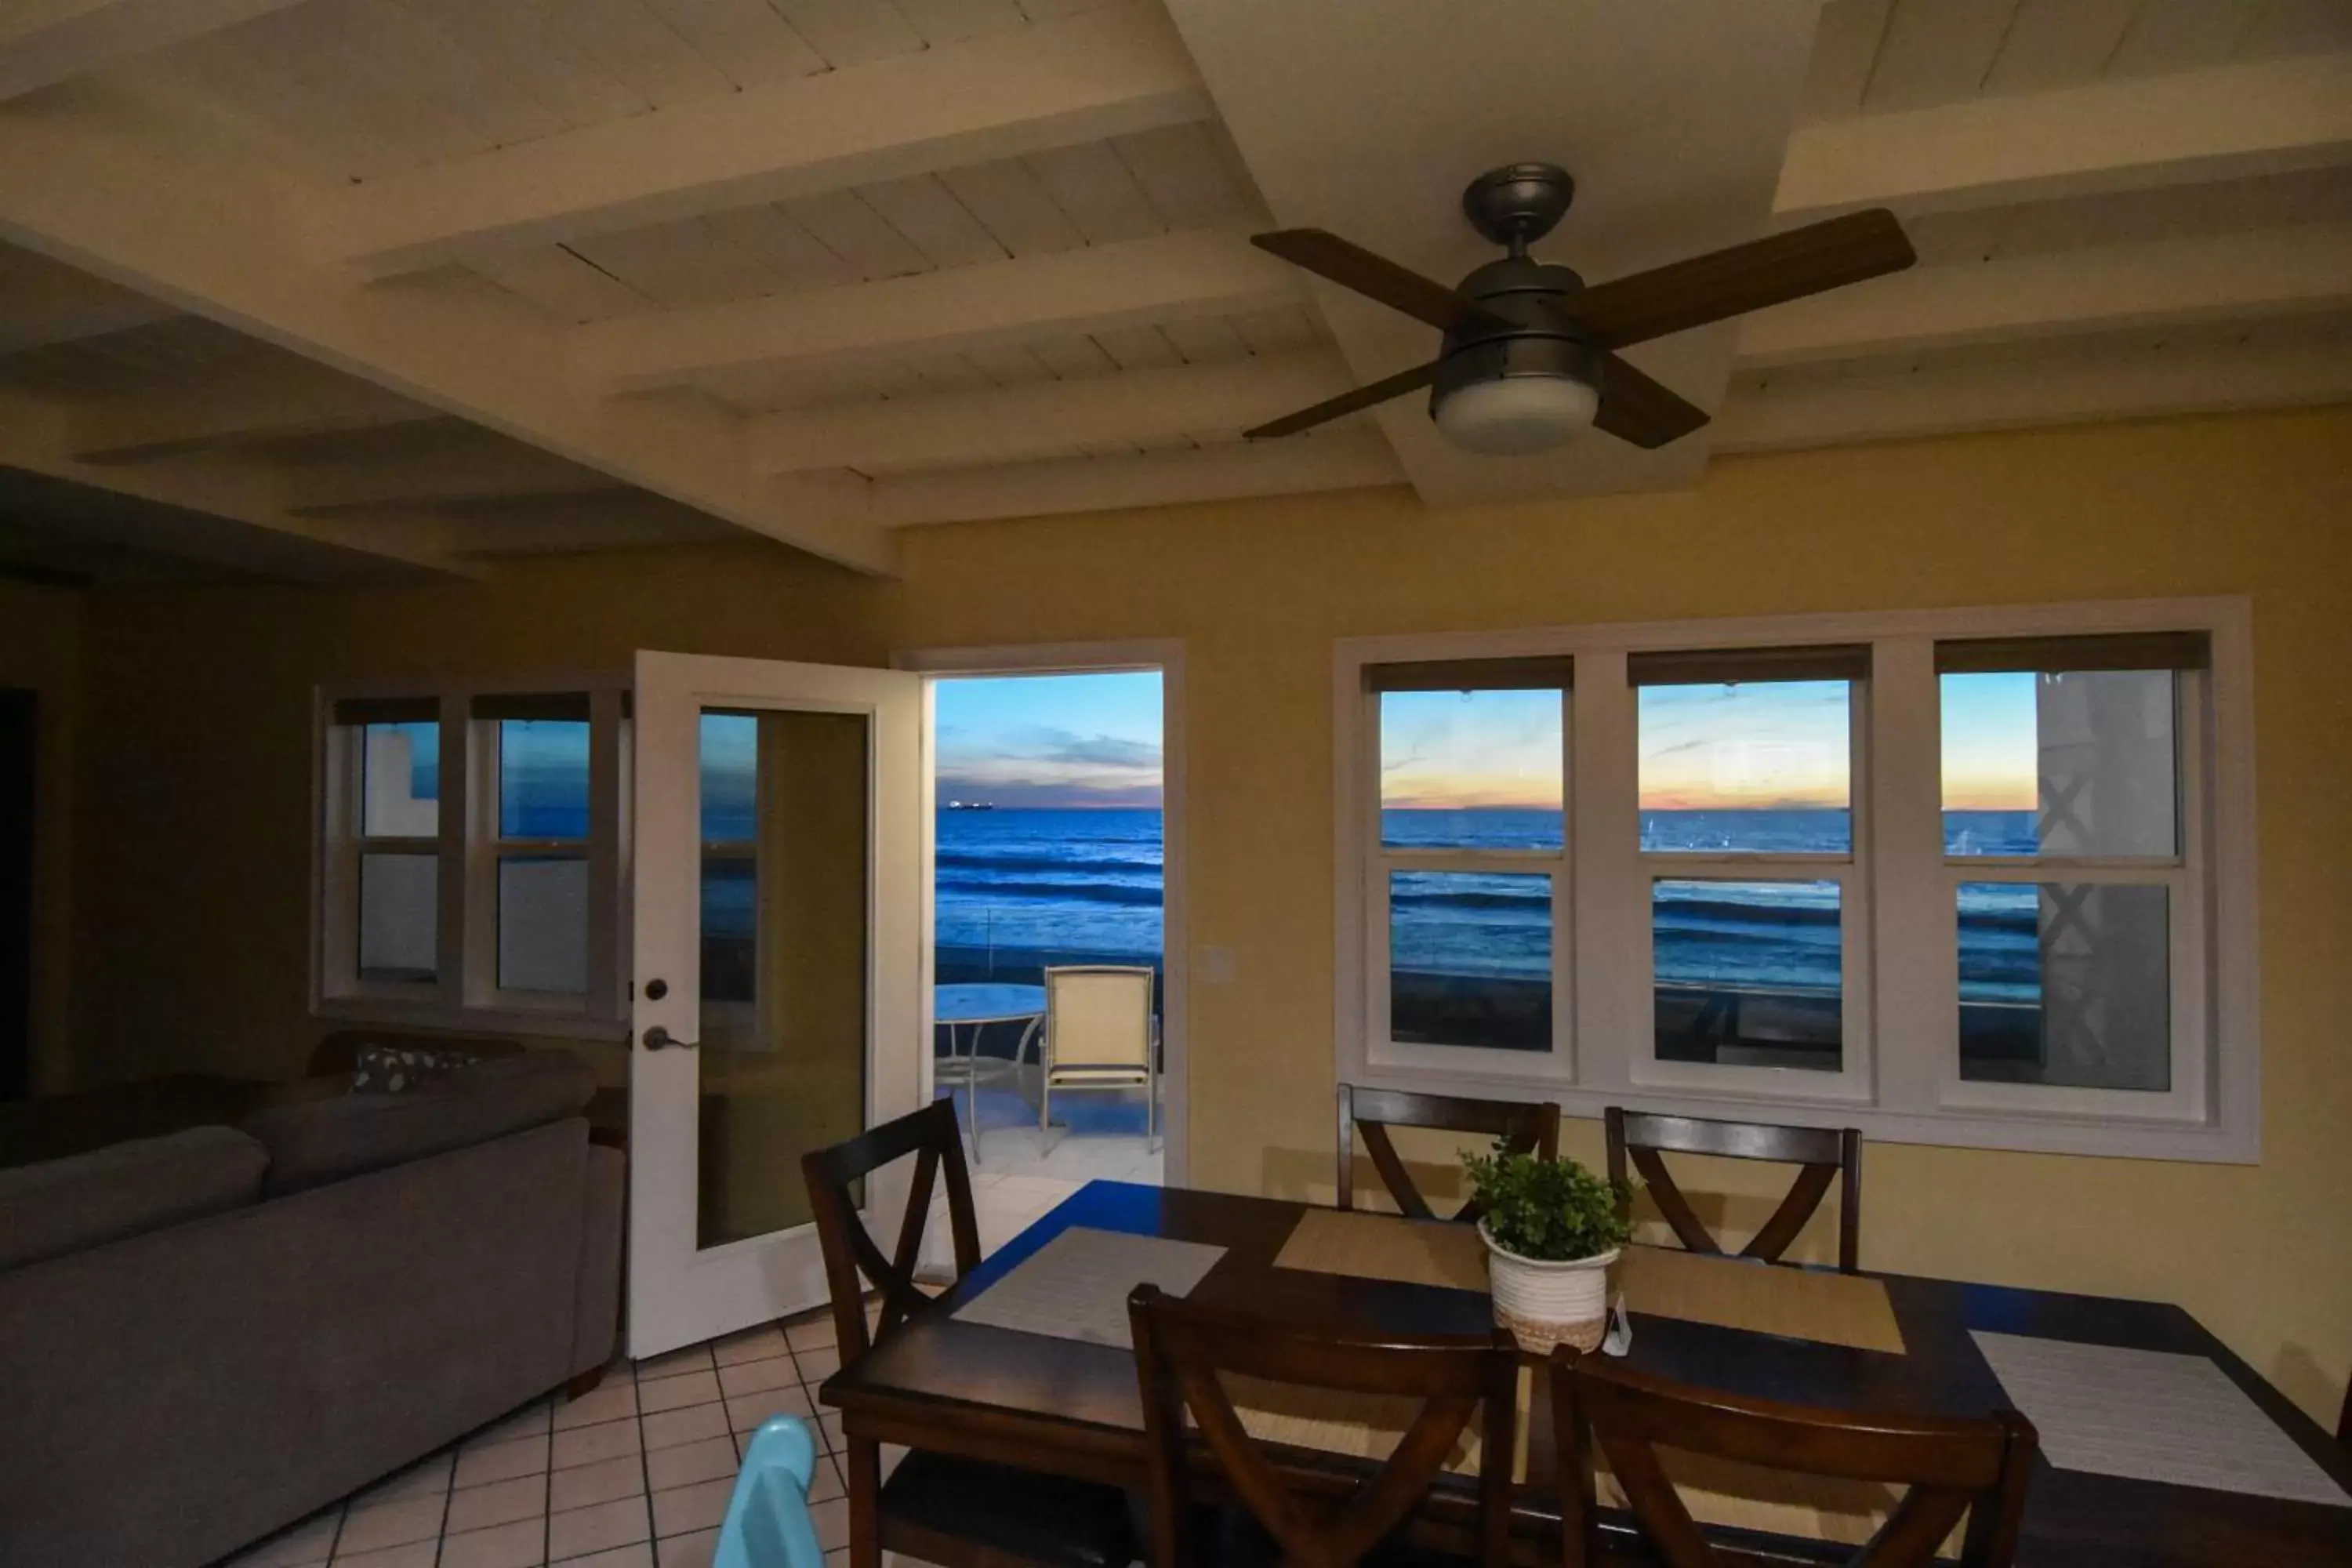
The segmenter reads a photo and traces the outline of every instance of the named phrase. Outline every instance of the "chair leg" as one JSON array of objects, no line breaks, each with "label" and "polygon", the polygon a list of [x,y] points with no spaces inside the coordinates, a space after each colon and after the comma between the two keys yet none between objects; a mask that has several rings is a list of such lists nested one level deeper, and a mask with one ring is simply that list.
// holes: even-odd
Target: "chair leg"
[{"label": "chair leg", "polygon": [[1158,1074],[1147,1072],[1147,1152],[1150,1149],[1157,1137],[1156,1117],[1158,1100]]},{"label": "chair leg", "polygon": [[971,1163],[976,1167],[981,1164],[981,1125],[978,1119],[976,1074],[967,1076],[967,1106],[971,1128]]},{"label": "chair leg", "polygon": [[845,1468],[849,1507],[850,1563],[853,1568],[881,1568],[882,1553],[879,1537],[878,1495],[880,1487],[878,1444],[854,1437],[847,1440]]},{"label": "chair leg", "polygon": [[1041,1133],[1050,1131],[1050,1068],[1047,1075],[1041,1079],[1039,1114],[1039,1125]]}]

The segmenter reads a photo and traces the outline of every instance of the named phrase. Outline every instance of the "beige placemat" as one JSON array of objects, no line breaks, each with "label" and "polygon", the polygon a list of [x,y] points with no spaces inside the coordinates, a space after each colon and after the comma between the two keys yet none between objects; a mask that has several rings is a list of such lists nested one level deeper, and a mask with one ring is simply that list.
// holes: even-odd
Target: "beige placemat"
[{"label": "beige placemat", "polygon": [[[1633,1311],[1895,1354],[1906,1349],[1882,1281],[1862,1277],[1774,1267],[1660,1248],[1629,1246],[1620,1258],[1612,1285]],[[1276,1267],[1485,1291],[1487,1287],[1484,1246],[1473,1226],[1380,1215],[1312,1208],[1302,1216],[1276,1260]]]},{"label": "beige placemat", "polygon": [[2042,1452],[2056,1468],[2333,1506],[2352,1506],[2352,1499],[2208,1356],[2084,1343],[1977,1331],[1971,1335],[2011,1401],[2039,1428]]},{"label": "beige placemat", "polygon": [[1172,1296],[1186,1297],[1225,1253],[1224,1247],[1071,1226],[952,1314],[955,1320],[1125,1349],[1133,1348],[1127,1297],[1139,1284],[1155,1283]]}]

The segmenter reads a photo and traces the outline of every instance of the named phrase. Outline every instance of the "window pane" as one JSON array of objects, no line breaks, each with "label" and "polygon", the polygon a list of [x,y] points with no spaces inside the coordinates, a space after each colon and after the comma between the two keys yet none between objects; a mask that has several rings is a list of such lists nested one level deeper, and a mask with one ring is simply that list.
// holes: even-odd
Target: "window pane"
[{"label": "window pane", "polygon": [[2168,670],[2111,670],[2063,673],[2018,672],[1948,674],[1941,677],[1943,803],[1947,852],[1956,856],[1985,854],[2169,858],[2178,853],[2175,674]]},{"label": "window pane", "polygon": [[2159,886],[2043,883],[1964,883],[1958,889],[1960,1064],[1962,1079],[2162,1092],[2170,1088],[2168,890]]},{"label": "window pane", "polygon": [[433,854],[370,853],[360,857],[358,965],[361,979],[377,982],[430,982],[436,977],[438,858]]},{"label": "window pane", "polygon": [[366,837],[429,837],[437,834],[439,725],[435,721],[370,723],[362,727],[362,833]]},{"label": "window pane", "polygon": [[751,857],[704,856],[700,893],[701,991],[703,1003],[750,1004],[753,999],[753,945],[756,933],[757,862]]},{"label": "window pane", "polygon": [[1551,1049],[1552,879],[1546,875],[1396,872],[1390,877],[1391,1033],[1398,1042],[1531,1051]]},{"label": "window pane", "polygon": [[1850,682],[1842,679],[1640,687],[1638,694],[1642,847],[1646,851],[1734,853],[1850,853],[1853,844],[1850,781]]},{"label": "window pane", "polygon": [[749,842],[754,836],[756,782],[756,748],[759,721],[754,714],[707,711],[700,718],[699,755],[702,836],[706,842]]},{"label": "window pane", "polygon": [[1837,1071],[1841,1066],[1843,992],[1841,888],[1834,882],[1738,882],[1657,879],[1653,887],[1655,1050],[1659,1060]]},{"label": "window pane", "polygon": [[497,727],[499,751],[499,837],[511,839],[587,839],[589,829],[589,723],[579,720],[501,720]]},{"label": "window pane", "polygon": [[1382,692],[1380,717],[1382,838],[1385,845],[1413,847],[1559,848],[1563,843],[1562,692],[1556,689]]},{"label": "window pane", "polygon": [[498,987],[508,991],[577,994],[586,991],[588,862],[584,856],[523,855],[502,857],[498,863]]},{"label": "window pane", "polygon": [[799,1167],[803,1154],[855,1134],[865,1123],[867,1055],[869,720],[865,714],[778,710],[751,718],[747,771],[756,772],[757,820],[742,826],[751,852],[704,856],[704,970],[698,1052],[697,1237],[699,1246],[712,1247],[808,1223],[812,1215]]}]

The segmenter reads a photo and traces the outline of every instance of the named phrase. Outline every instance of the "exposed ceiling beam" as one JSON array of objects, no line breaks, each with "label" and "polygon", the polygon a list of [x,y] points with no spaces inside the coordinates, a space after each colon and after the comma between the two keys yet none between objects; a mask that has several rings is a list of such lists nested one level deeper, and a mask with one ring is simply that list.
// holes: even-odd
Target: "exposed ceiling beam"
[{"label": "exposed ceiling beam", "polygon": [[756,417],[749,423],[748,445],[754,466],[778,472],[847,468],[867,472],[1013,461],[1110,442],[1231,433],[1349,390],[1354,384],[1336,352],[1319,348],[1276,357],[1152,370],[947,395],[782,412]]},{"label": "exposed ceiling beam", "polygon": [[[400,531],[368,521],[300,516],[288,508],[279,477],[260,465],[205,454],[137,465],[100,465],[85,462],[70,449],[68,423],[64,407],[0,387],[0,465],[151,503],[197,513],[235,525],[210,553],[232,564],[274,570],[314,581],[337,582],[372,574],[479,576],[482,570]],[[187,551],[189,542],[176,534],[152,547]],[[268,550],[272,539],[307,548]],[[259,549],[236,534],[259,535]]]},{"label": "exposed ceiling beam", "polygon": [[2084,333],[2165,321],[2256,316],[2318,310],[2352,300],[2352,225],[2315,225],[2274,230],[2042,254],[1919,268],[1766,310],[1744,320],[1738,355],[1742,368],[1853,357],[1967,342]]},{"label": "exposed ceiling beam", "polygon": [[1744,376],[1736,382],[1716,420],[1717,451],[1737,452],[1801,448],[2045,425],[2352,401],[2352,353],[2340,334],[2305,342],[2286,339],[2249,346],[2216,339],[2119,351],[2108,348],[1939,366],[1933,363],[1852,376],[1799,373],[1756,386]]},{"label": "exposed ceiling beam", "polygon": [[377,276],[432,267],[490,247],[555,241],[993,160],[1213,117],[1212,102],[1164,11],[1148,0],[1128,0],[1103,9],[614,122],[367,182],[324,208],[318,241],[322,249]]},{"label": "exposed ceiling beam", "polygon": [[307,262],[296,241],[309,193],[164,102],[119,90],[103,79],[84,83],[36,113],[0,114],[0,237],[146,292],[337,370],[755,531],[870,574],[893,571],[896,550],[886,532],[859,518],[802,509],[743,460],[739,420],[722,408],[675,400],[611,401],[571,374],[566,331],[500,300],[404,287],[369,286],[344,270]]},{"label": "exposed ceiling beam", "polygon": [[0,354],[14,353],[145,326],[180,313],[157,300],[27,251],[0,246]]},{"label": "exposed ceiling beam", "polygon": [[616,489],[609,476],[520,445],[464,441],[413,452],[294,465],[284,469],[288,509],[305,515],[325,515],[341,511],[410,508],[524,497],[591,493]]},{"label": "exposed ceiling beam", "polygon": [[2108,81],[2028,95],[1994,97],[1917,110],[1837,119],[1801,128],[1790,139],[1774,204],[1776,216],[1793,220],[1860,205],[1885,204],[1910,212],[1979,206],[2101,191],[2226,178],[2352,162],[2352,55],[2285,59],[2164,76]]},{"label": "exposed ceiling beam", "polygon": [[488,557],[650,547],[726,539],[735,531],[706,515],[637,490],[617,490],[548,500],[498,502],[395,515],[384,526],[407,532],[415,542],[459,557]]},{"label": "exposed ceiling beam", "polygon": [[71,446],[78,458],[91,462],[142,460],[198,448],[345,433],[446,418],[439,411],[360,380],[308,370],[81,405],[71,421]]},{"label": "exposed ceiling beam", "polygon": [[620,318],[572,329],[577,364],[590,383],[616,392],[682,384],[702,374],[738,367],[913,353],[950,353],[1047,335],[1250,312],[1296,303],[1304,297],[1297,270],[1229,233],[1193,231],[751,300]]},{"label": "exposed ceiling beam", "polygon": [[105,68],[119,61],[236,25],[296,4],[300,0],[13,0],[0,16],[0,100]]},{"label": "exposed ceiling beam", "polygon": [[1405,474],[1378,432],[1370,426],[1353,426],[1285,441],[1151,453],[1130,458],[1077,458],[887,478],[871,482],[867,494],[876,521],[900,525],[1115,510],[1256,496],[1402,484]]}]

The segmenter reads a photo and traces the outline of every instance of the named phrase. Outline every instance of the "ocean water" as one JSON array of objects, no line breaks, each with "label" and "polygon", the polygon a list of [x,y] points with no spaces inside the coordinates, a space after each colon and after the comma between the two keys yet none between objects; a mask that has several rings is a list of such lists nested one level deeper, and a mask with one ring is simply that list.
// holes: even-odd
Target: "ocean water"
[{"label": "ocean water", "polygon": [[940,811],[937,817],[935,933],[939,947],[1066,953],[1157,962],[1163,942],[1162,817],[1157,809],[1103,808]]},{"label": "ocean water", "polygon": [[[936,942],[985,963],[990,953],[1046,953],[1157,962],[1163,944],[1162,816],[1142,809],[940,811],[937,820]],[[1701,882],[1663,877],[1653,885],[1655,972],[1667,984],[1833,993],[1840,985],[1843,960],[1837,887],[1822,882]],[[1391,882],[1391,967],[1408,973],[1522,979],[1549,975],[1552,943],[1550,879],[1538,873],[1397,872]],[[1963,1001],[2035,1004],[2042,991],[2038,899],[2034,886],[1971,883],[1958,893],[1959,979]],[[1852,820],[1846,811],[1644,812],[1643,846],[1655,851],[1843,852],[1851,846]],[[1562,826],[1557,811],[1384,811],[1383,839],[1392,847],[1557,849]],[[702,909],[706,945],[749,950],[755,900],[750,862],[715,859],[706,867]],[[550,771],[509,780],[509,831],[556,837],[585,834],[584,802]],[[2033,812],[1946,812],[1947,849],[1954,854],[2032,854],[2036,843]],[[749,837],[750,801],[714,788],[705,827],[716,837]]]}]

